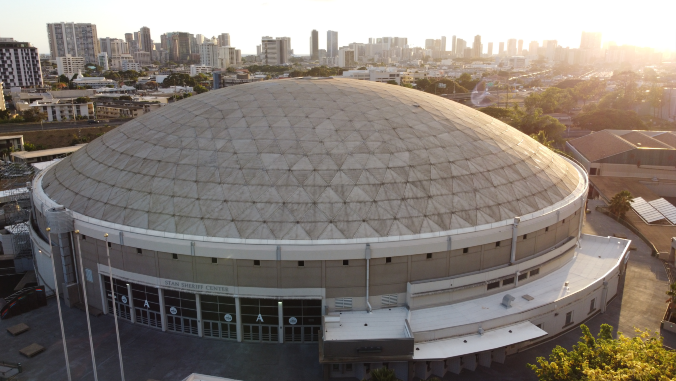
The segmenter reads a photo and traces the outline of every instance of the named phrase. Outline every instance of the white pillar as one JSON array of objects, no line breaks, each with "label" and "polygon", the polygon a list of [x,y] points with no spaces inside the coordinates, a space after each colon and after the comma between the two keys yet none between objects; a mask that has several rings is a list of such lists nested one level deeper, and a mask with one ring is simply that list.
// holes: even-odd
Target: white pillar
[{"label": "white pillar", "polygon": [[243,331],[242,324],[241,311],[240,298],[237,296],[235,296],[236,316],[237,341],[242,343],[243,339]]},{"label": "white pillar", "polygon": [[516,245],[518,233],[518,225],[520,221],[520,217],[514,217],[512,231],[512,238],[511,249],[510,260],[510,264],[514,264],[516,260],[515,258],[516,254]]},{"label": "white pillar", "polygon": [[196,306],[198,325],[198,336],[203,338],[202,312],[201,314],[201,301],[200,294],[195,294],[196,300]]},{"label": "white pillar", "polygon": [[128,303],[130,310],[131,322],[136,325],[136,319],[132,294],[132,290],[130,285],[131,284],[127,283],[128,299]]},{"label": "white pillar", "polygon": [[603,285],[601,300],[601,313],[605,313],[607,305],[608,284],[608,282],[604,280]]},{"label": "white pillar", "polygon": [[278,338],[278,342],[283,344],[284,340],[283,330],[284,322],[283,307],[283,303],[280,299],[280,301],[278,301],[278,321],[279,325]]},{"label": "white pillar", "polygon": [[158,288],[158,293],[160,310],[161,318],[161,327],[163,332],[166,332],[167,328],[167,320],[165,308],[164,294],[164,290],[160,288]]}]

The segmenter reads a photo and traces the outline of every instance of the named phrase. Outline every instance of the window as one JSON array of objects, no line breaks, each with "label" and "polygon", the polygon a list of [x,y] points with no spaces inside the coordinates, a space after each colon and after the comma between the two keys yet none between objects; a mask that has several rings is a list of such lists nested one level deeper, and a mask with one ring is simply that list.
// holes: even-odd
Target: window
[{"label": "window", "polygon": [[343,266],[348,266],[349,264],[349,260],[343,260],[342,262]]},{"label": "window", "polygon": [[595,298],[590,301],[590,308],[589,313],[591,313],[596,310],[596,298]]},{"label": "window", "polygon": [[513,284],[514,282],[514,278],[512,277],[513,278],[508,278],[503,280],[502,283],[503,286],[510,284]]},{"label": "window", "polygon": [[432,259],[432,253],[427,253],[426,258],[428,259]]},{"label": "window", "polygon": [[546,227],[545,230],[545,232],[548,232],[549,231],[549,227]]},{"label": "window", "polygon": [[349,363],[347,364],[345,364],[345,370],[346,372],[350,372],[353,371],[353,364]]},{"label": "window", "polygon": [[562,225],[566,223],[564,222],[567,220],[563,219],[562,221]]},{"label": "window", "polygon": [[518,276],[518,280],[521,281],[527,279],[528,275],[528,273],[523,273]]},{"label": "window", "polygon": [[544,326],[543,323],[539,323],[541,324],[537,324],[536,327],[540,329],[544,330],[543,327]]},{"label": "window", "polygon": [[391,257],[386,257],[386,263],[391,263],[392,259]]},{"label": "window", "polygon": [[564,326],[567,326],[573,324],[573,311],[571,311],[566,313],[565,323]]},{"label": "window", "polygon": [[137,250],[136,248],[137,254],[142,254],[142,249],[141,248],[137,248]]},{"label": "window", "polygon": [[332,364],[332,371],[335,372],[339,372],[340,370],[340,364]]},{"label": "window", "polygon": [[500,241],[499,241],[495,243],[495,247],[500,247]]},{"label": "window", "polygon": [[178,255],[176,254],[172,254],[172,258],[174,259],[178,259]]},{"label": "window", "polygon": [[84,235],[82,235],[82,240],[86,240],[86,236]]},{"label": "window", "polygon": [[463,248],[463,253],[468,253],[468,248]]},{"label": "window", "polygon": [[590,168],[590,173],[588,174],[592,175],[596,175],[597,173],[597,168]]},{"label": "window", "polygon": [[298,261],[298,266],[300,267],[304,266],[304,261]]},{"label": "window", "polygon": [[214,264],[218,263],[218,258],[212,257],[211,259],[211,263]]},{"label": "window", "polygon": [[254,260],[253,262],[254,266],[259,266],[261,265],[260,260]]},{"label": "window", "polygon": [[108,242],[107,245],[110,249],[112,246],[111,242]]},{"label": "window", "polygon": [[539,268],[537,269],[532,270],[529,272],[529,276],[531,276],[531,277],[539,274]]},{"label": "window", "polygon": [[524,234],[523,236],[523,240],[526,240],[527,238],[527,234]]},{"label": "window", "polygon": [[500,287],[500,282],[498,281],[490,283],[487,284],[487,290],[495,289]]}]

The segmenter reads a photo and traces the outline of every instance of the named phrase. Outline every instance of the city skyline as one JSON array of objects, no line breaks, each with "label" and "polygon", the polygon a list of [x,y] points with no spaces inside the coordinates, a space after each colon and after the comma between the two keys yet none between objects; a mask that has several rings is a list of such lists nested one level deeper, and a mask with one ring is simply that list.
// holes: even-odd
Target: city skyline
[{"label": "city skyline", "polygon": [[[46,27],[47,23],[68,22],[96,24],[99,38],[107,37],[124,39],[125,33],[137,31],[143,26],[150,28],[152,39],[157,43],[161,34],[173,31],[180,31],[207,36],[218,36],[226,29],[234,38],[243,55],[254,54],[262,36],[271,35],[289,36],[293,41],[307,41],[311,29],[319,30],[319,48],[326,47],[326,31],[333,30],[339,32],[338,46],[346,46],[353,42],[366,42],[369,37],[406,36],[411,46],[424,46],[425,39],[456,35],[466,41],[472,41],[474,35],[480,35],[485,48],[488,42],[500,43],[512,38],[523,41],[526,47],[531,41],[556,40],[564,47],[578,48],[582,31],[603,33],[603,42],[613,41],[619,45],[630,45],[650,47],[660,50],[676,50],[676,33],[656,30],[655,25],[666,25],[667,12],[658,12],[656,16],[640,13],[657,8],[647,5],[638,10],[610,9],[602,5],[573,2],[562,9],[557,9],[557,15],[545,14],[541,17],[529,9],[542,9],[534,2],[526,2],[520,11],[505,7],[495,2],[485,8],[493,11],[481,13],[481,23],[470,17],[463,17],[452,24],[421,21],[402,22],[395,26],[391,23],[363,22],[356,27],[353,17],[348,17],[353,7],[330,0],[301,0],[291,1],[309,12],[321,14],[334,13],[330,20],[312,24],[303,22],[274,22],[295,16],[302,20],[313,19],[295,11],[299,8],[290,4],[284,8],[275,7],[275,12],[264,12],[274,5],[268,2],[253,3],[251,7],[260,9],[261,22],[252,24],[243,17],[234,19],[225,26],[218,23],[208,24],[196,18],[195,21],[175,18],[174,7],[155,9],[153,17],[129,17],[128,8],[122,6],[104,9],[95,4],[85,8],[76,6],[76,0],[64,0],[64,6],[54,11],[45,0],[37,0],[36,10],[29,22],[24,19],[10,18],[0,26],[0,37],[12,37],[19,41],[31,42],[42,53],[49,53],[49,48]],[[473,12],[470,6],[431,1],[425,5],[436,10],[434,14]],[[378,14],[380,5],[353,2],[362,10],[362,14]],[[292,45],[296,55],[310,54],[308,43]],[[20,12],[18,2],[4,5],[9,14]],[[628,28],[620,21],[632,18],[632,27]],[[567,21],[564,26],[558,26],[551,18]],[[656,0],[648,0],[648,4],[664,5]],[[504,19],[514,20],[505,25]],[[664,17],[666,22],[660,22],[660,17]]]}]

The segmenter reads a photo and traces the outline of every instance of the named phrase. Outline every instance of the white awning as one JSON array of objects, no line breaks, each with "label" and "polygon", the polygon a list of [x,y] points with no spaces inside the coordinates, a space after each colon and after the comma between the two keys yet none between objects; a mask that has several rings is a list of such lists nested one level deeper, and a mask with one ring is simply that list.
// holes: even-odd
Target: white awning
[{"label": "white awning", "polygon": [[477,353],[495,349],[538,338],[547,335],[547,332],[539,328],[528,321],[492,330],[485,331],[482,335],[477,333],[472,335],[462,336],[441,340],[420,343],[416,343],[414,353],[413,360],[426,360],[443,359],[455,357],[473,353]]}]

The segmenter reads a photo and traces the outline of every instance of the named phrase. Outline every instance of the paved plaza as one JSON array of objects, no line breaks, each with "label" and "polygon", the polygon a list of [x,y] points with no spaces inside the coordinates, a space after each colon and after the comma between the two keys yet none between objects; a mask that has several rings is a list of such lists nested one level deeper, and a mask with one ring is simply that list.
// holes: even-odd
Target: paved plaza
[{"label": "paved plaza", "polygon": [[[249,381],[322,380],[322,369],[317,360],[317,345],[240,343],[161,332],[119,321],[126,381],[145,381],[151,379],[163,381],[179,381],[193,372]],[[599,314],[585,323],[597,334],[601,324],[608,323],[628,335],[634,335],[633,327],[658,330],[665,306],[667,279],[662,262],[651,256],[649,248],[629,230],[605,215],[594,211],[587,216],[583,233],[605,236],[620,233],[631,239],[637,250],[631,252],[628,267],[620,286],[620,292],[612,301],[605,314]],[[3,337],[0,349],[0,361],[22,362],[24,371],[18,379],[28,381],[67,380],[56,305],[55,300],[50,298],[48,306],[5,321],[0,321],[0,333]],[[480,367],[474,372],[463,371],[460,375],[447,375],[445,380],[534,380],[534,375],[524,364],[534,363],[537,356],[547,356],[557,344],[570,349],[582,333],[578,328],[542,345],[509,357],[504,365],[493,363],[491,368]],[[64,308],[64,318],[73,380],[93,380],[85,314],[81,310]],[[92,317],[92,324],[99,381],[120,380],[114,324],[110,316]],[[18,351],[33,342],[46,347],[46,351],[31,359],[21,356]],[[16,337],[11,336],[5,329],[21,322],[28,324],[32,330]],[[676,347],[676,335],[662,331],[667,346]],[[592,211],[598,201],[592,201],[589,206]]]}]

